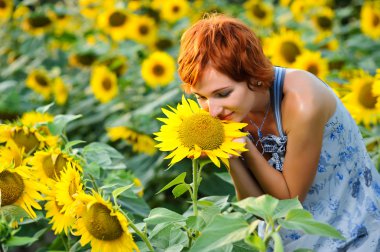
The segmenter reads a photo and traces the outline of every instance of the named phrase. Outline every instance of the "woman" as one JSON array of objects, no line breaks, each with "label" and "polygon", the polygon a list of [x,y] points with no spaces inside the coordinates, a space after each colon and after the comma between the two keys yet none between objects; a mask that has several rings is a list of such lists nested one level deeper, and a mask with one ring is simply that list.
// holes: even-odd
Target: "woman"
[{"label": "woman", "polygon": [[306,210],[310,211],[317,220],[326,222],[338,229],[348,239],[343,241],[302,234],[288,230],[282,233],[286,251],[298,248],[309,248],[319,251],[380,251],[380,233],[378,229],[380,222],[380,177],[369,157],[357,126],[343,105],[330,88],[314,75],[304,71],[273,66],[263,53],[259,40],[247,26],[238,20],[220,15],[214,15],[197,22],[182,35],[179,62],[179,74],[184,83],[185,91],[194,93],[200,105],[212,115],[221,119],[248,123],[245,129],[250,136],[236,141],[245,141],[249,151],[242,154],[242,158],[232,157],[230,173],[239,199],[264,194],[269,194],[279,199],[287,199],[298,197]]}]

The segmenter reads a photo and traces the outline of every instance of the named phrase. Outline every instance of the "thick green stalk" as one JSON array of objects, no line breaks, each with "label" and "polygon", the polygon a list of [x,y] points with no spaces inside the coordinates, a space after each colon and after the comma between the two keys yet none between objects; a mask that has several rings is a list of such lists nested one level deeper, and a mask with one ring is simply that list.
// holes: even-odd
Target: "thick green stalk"
[{"label": "thick green stalk", "polygon": [[154,251],[153,247],[150,242],[145,233],[144,233],[137,228],[129,218],[126,214],[124,214],[126,217],[128,221],[128,225],[136,232],[136,234],[140,236],[145,243],[149,249],[150,251]]},{"label": "thick green stalk", "polygon": [[198,169],[199,163],[197,159],[192,159],[193,173],[193,196],[192,194],[193,207],[194,215],[197,216],[198,214],[197,202],[198,192],[198,185],[199,187],[198,180],[199,176],[198,175]]}]

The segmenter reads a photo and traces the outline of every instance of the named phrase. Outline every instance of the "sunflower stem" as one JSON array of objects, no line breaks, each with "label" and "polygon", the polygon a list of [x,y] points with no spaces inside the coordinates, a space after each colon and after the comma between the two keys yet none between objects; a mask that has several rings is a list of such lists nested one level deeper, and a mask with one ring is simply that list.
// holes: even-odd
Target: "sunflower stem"
[{"label": "sunflower stem", "polygon": [[198,172],[198,168],[199,164],[198,159],[192,159],[193,177],[193,196],[192,194],[193,206],[194,216],[197,216],[198,214],[197,200],[198,194],[198,185],[199,187],[198,180],[199,177]]},{"label": "sunflower stem", "polygon": [[124,214],[128,221],[128,225],[135,231],[137,235],[139,235],[142,240],[144,241],[150,251],[154,251],[153,247],[150,242],[148,238],[145,233],[139,230],[134,224],[129,217],[125,214]]},{"label": "sunflower stem", "polygon": [[5,251],[4,247],[2,243],[0,243],[0,252],[4,252]]}]

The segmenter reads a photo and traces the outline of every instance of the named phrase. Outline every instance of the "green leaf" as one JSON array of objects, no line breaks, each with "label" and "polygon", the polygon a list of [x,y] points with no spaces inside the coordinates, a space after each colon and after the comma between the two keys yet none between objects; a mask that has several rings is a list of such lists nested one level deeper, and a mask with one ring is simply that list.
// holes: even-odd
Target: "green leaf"
[{"label": "green leaf", "polygon": [[68,123],[81,117],[83,116],[81,115],[71,115],[67,114],[69,115],[58,115],[54,117],[54,121],[47,124],[50,131],[53,135],[60,135],[62,134],[64,129]]},{"label": "green leaf", "polygon": [[164,191],[173,186],[178,184],[185,183],[184,180],[186,176],[186,172],[183,172],[165,186],[158,192],[155,194],[158,194]]},{"label": "green leaf", "polygon": [[221,211],[219,207],[212,205],[214,206],[205,207],[199,212],[199,216],[203,218],[203,219],[206,223],[207,224],[211,223],[212,221],[215,217],[216,216],[221,213]]},{"label": "green leaf", "polygon": [[154,208],[156,209],[152,209],[148,217],[144,219],[144,223],[145,221],[147,224],[151,224],[170,223],[175,222],[186,221],[186,218],[179,214],[175,212],[165,208]]},{"label": "green leaf", "polygon": [[38,107],[36,110],[36,112],[42,113],[42,114],[47,112],[54,104],[54,102],[51,103],[41,107]]},{"label": "green leaf", "polygon": [[189,252],[193,252],[208,251],[214,250],[243,239],[246,237],[248,230],[248,225],[244,219],[240,217],[237,217],[217,215],[209,225],[202,231],[200,235],[191,248]]},{"label": "green leaf", "polygon": [[112,191],[112,195],[114,199],[115,203],[117,200],[117,198],[120,194],[134,186],[133,182],[132,184],[126,186],[120,187]]},{"label": "green leaf", "polygon": [[298,199],[299,198],[294,198],[292,199],[280,200],[275,210],[273,217],[274,220],[278,218],[284,218],[290,210],[295,209],[303,209],[302,205]]},{"label": "green leaf", "polygon": [[282,239],[278,232],[273,232],[271,235],[272,240],[273,238],[274,244],[273,252],[283,252],[284,250],[282,242]]},{"label": "green leaf", "polygon": [[206,222],[204,220],[201,216],[189,216],[186,221],[186,226],[190,229],[192,229],[200,231],[206,226]]},{"label": "green leaf", "polygon": [[[22,208],[18,206],[14,205],[8,205],[4,206],[1,206],[0,209],[0,216],[3,215],[7,221],[16,220],[18,221],[19,220],[23,218],[27,218],[28,216],[27,212]],[[1,195],[1,190],[0,192],[0,197]]]},{"label": "green leaf", "polygon": [[65,144],[65,149],[66,151],[70,149],[72,147],[81,143],[85,143],[87,141],[79,140],[73,140],[75,141],[71,141]]},{"label": "green leaf", "polygon": [[262,238],[258,236],[257,232],[253,233],[253,234],[246,237],[245,237],[244,241],[253,248],[258,251],[266,251],[266,246]]},{"label": "green leaf", "polygon": [[329,225],[325,223],[320,222],[314,219],[313,218],[312,214],[307,211],[303,209],[292,209],[286,216],[285,220],[281,219],[277,220],[282,227],[293,230],[301,230],[306,233],[309,234],[331,237],[344,240],[345,238],[336,229]]},{"label": "green leaf", "polygon": [[172,191],[173,194],[175,198],[179,197],[180,196],[187,191],[190,191],[191,189],[190,185],[185,183],[181,184],[180,184],[175,187]]},{"label": "green leaf", "polygon": [[233,204],[245,210],[250,213],[254,214],[254,215],[262,218],[267,222],[271,219],[272,219],[275,212],[275,210],[279,203],[279,200],[269,195],[263,195],[261,196],[256,198],[254,197],[250,197],[238,202]]},{"label": "green leaf", "polygon": [[26,237],[14,236],[7,240],[5,244],[10,247],[16,246],[20,246],[29,245],[38,240],[37,238],[33,237]]},{"label": "green leaf", "polygon": [[181,227],[172,223],[166,223],[164,224],[160,224],[155,227],[150,234],[150,240],[153,246],[159,251],[165,251],[169,250],[173,251],[174,247],[175,248],[180,249],[176,251],[181,251],[181,246],[183,247],[188,244],[188,239],[187,235],[185,231],[181,229]]}]

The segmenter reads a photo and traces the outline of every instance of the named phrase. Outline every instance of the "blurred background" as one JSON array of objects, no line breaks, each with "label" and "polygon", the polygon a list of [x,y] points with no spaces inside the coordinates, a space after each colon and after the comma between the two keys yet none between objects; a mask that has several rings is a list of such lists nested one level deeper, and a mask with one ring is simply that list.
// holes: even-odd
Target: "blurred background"
[{"label": "blurred background", "polygon": [[[359,126],[365,139],[368,150],[378,170],[380,164],[380,1],[312,0],[248,0],[191,1],[183,0],[108,0],[24,1],[0,0],[0,123],[7,123],[21,118],[37,116],[33,111],[44,106],[44,115],[53,118],[58,115],[82,115],[66,125],[64,135],[71,141],[78,140],[77,146],[85,146],[92,143],[108,144],[123,155],[117,157],[118,163],[97,168],[95,177],[104,185],[115,183],[122,184],[132,180],[139,185],[138,198],[128,201],[128,210],[141,218],[146,217],[150,209],[159,206],[182,212],[188,208],[186,195],[175,200],[169,191],[157,194],[160,189],[181,172],[190,170],[191,164],[187,159],[167,171],[166,154],[156,150],[153,133],[158,131],[161,124],[156,118],[164,116],[160,108],[177,105],[183,93],[177,71],[177,56],[182,32],[206,13],[222,13],[242,19],[260,38],[265,52],[274,65],[304,69],[316,75],[330,85],[349,110]],[[209,164],[205,172],[200,190],[201,196],[216,195],[234,195],[234,191],[225,168],[218,169]],[[94,167],[88,166],[88,173],[95,172]],[[92,149],[94,155],[100,154]],[[87,161],[91,160],[88,154]]]}]

